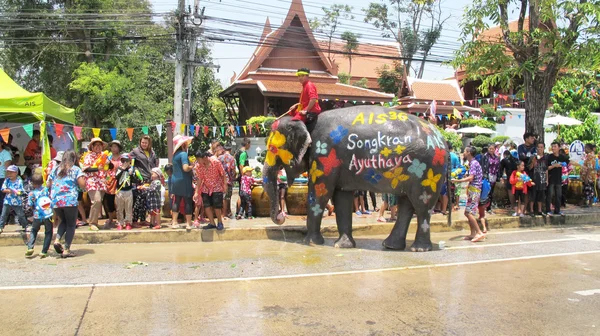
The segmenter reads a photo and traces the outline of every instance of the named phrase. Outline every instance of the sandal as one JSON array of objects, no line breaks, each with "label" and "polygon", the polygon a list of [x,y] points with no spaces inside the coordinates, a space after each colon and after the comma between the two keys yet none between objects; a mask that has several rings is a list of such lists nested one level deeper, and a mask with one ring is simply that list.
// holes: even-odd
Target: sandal
[{"label": "sandal", "polygon": [[65,250],[61,255],[62,259],[63,258],[75,257],[75,253],[74,255],[70,250]]},{"label": "sandal", "polygon": [[473,242],[479,242],[484,239],[485,239],[485,235],[479,235],[475,237],[470,241]]},{"label": "sandal", "polygon": [[64,249],[61,243],[59,242],[55,242],[53,245],[53,246],[55,250],[58,254],[62,254],[64,251]]}]

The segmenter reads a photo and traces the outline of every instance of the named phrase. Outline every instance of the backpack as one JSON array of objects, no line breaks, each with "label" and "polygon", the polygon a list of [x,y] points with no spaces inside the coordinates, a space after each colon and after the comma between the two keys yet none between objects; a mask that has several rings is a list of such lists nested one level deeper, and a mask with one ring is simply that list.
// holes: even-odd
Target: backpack
[{"label": "backpack", "polygon": [[490,182],[486,179],[483,179],[482,182],[482,186],[481,191],[480,200],[486,200],[489,196],[491,190],[491,186]]}]

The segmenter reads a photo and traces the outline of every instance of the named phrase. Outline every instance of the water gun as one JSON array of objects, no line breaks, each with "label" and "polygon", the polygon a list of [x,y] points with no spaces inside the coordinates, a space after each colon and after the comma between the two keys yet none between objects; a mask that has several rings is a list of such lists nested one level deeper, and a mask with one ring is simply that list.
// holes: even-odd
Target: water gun
[{"label": "water gun", "polygon": [[561,166],[565,168],[567,167],[567,163],[565,162],[561,162]]},{"label": "water gun", "polygon": [[465,167],[461,166],[458,167],[452,170],[451,174],[451,178],[454,179],[461,179],[465,177],[466,171]]},{"label": "water gun", "polygon": [[523,183],[527,183],[531,181],[531,179],[528,175],[517,172],[516,175],[518,179],[522,180]]},{"label": "water gun", "polygon": [[195,156],[190,156],[188,157],[189,163],[193,165],[196,161],[197,160]]},{"label": "water gun", "polygon": [[104,151],[98,159],[97,159],[92,167],[95,168],[103,167],[104,170],[108,170],[108,164],[110,161],[110,155],[109,151]]}]

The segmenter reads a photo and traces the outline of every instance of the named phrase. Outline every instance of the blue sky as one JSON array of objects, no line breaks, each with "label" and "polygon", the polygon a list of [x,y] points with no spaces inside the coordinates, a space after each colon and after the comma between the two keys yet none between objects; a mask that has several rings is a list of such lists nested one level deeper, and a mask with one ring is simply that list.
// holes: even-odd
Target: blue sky
[{"label": "blue sky", "polygon": [[[203,26],[210,30],[215,29],[225,29],[254,34],[260,34],[263,24],[268,16],[273,27],[281,26],[292,0],[249,0],[245,1],[235,0],[212,0],[210,1],[200,1],[200,5],[205,7],[205,15],[221,19],[240,20],[248,22],[247,26],[228,25],[212,20],[205,21]],[[353,7],[354,19],[342,22],[337,32],[349,30],[362,35],[361,41],[373,43],[394,43],[393,39],[385,39],[380,36],[380,32],[370,24],[363,22],[364,17],[362,9],[368,6],[370,1],[348,0],[343,1],[329,0],[303,0],[305,11],[308,18],[318,17],[322,15],[321,6],[329,6],[336,3],[344,3]],[[222,66],[217,76],[226,87],[234,71],[239,73],[257,46],[234,45],[229,43],[212,43],[212,54],[215,63]],[[460,23],[464,6],[468,5],[471,1],[463,0],[443,0],[442,5],[444,16],[449,16],[438,45],[432,53],[441,58],[451,58],[453,50],[459,47]],[[426,79],[443,79],[453,75],[453,70],[449,67],[430,62],[426,67],[424,77]],[[174,10],[177,5],[177,0],[151,0],[155,12],[163,12]],[[193,0],[186,0],[187,5],[193,5]]]}]

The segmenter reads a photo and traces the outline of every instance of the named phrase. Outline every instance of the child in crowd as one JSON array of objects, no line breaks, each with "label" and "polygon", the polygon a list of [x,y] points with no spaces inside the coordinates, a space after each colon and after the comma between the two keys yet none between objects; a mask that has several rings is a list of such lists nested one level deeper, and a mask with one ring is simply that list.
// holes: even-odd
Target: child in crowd
[{"label": "child in crowd", "polygon": [[530,213],[533,218],[536,215],[545,215],[542,204],[546,202],[546,193],[548,182],[548,171],[547,156],[544,152],[545,148],[545,144],[542,142],[538,142],[536,156],[534,156],[532,160],[533,170],[533,176],[532,178],[535,185],[532,189],[530,207]]},{"label": "child in crowd", "polygon": [[482,228],[482,233],[487,233],[488,229],[487,221],[486,217],[486,211],[492,200],[491,185],[489,181],[485,179],[482,180],[482,185],[481,189],[480,198],[478,205],[479,220]]},{"label": "child in crowd", "polygon": [[364,200],[364,196],[366,192],[367,191],[355,191],[354,194],[354,206],[356,211],[355,214],[359,216],[364,215],[371,215],[370,211],[366,210],[365,209]]},{"label": "child in crowd", "polygon": [[[194,217],[195,219],[193,223],[193,227],[198,227],[202,224],[206,222],[204,218],[204,209],[202,197],[198,197],[195,202]],[[195,155],[193,160],[189,160],[191,164],[194,165],[193,174],[193,189],[196,190],[196,184],[198,183],[198,179],[196,175],[196,172],[200,163],[194,158],[202,156],[202,151],[197,151]],[[180,216],[185,213],[184,205],[182,202],[180,212]]]},{"label": "child in crowd", "polygon": [[14,211],[23,230],[25,230],[27,226],[27,221],[24,214],[22,198],[20,196],[24,191],[23,183],[21,179],[18,175],[19,170],[16,165],[11,165],[6,168],[6,177],[0,191],[7,195],[5,195],[2,211],[0,218],[0,233],[2,233],[7,221],[10,211]]},{"label": "child in crowd", "polygon": [[522,161],[520,161],[517,166],[517,170],[513,171],[510,178],[510,182],[512,186],[512,192],[515,197],[516,203],[516,207],[515,212],[513,216],[523,217],[524,208],[528,201],[527,193],[528,191],[528,187],[535,185],[525,171],[525,163]]},{"label": "child in crowd", "polygon": [[252,219],[252,206],[251,197],[252,187],[254,180],[252,176],[253,168],[251,167],[243,167],[243,174],[241,178],[240,193],[241,205],[238,213],[235,219],[241,219],[244,212],[247,219]]},{"label": "child in crowd", "polygon": [[31,182],[33,190],[28,194],[28,205],[34,210],[33,217],[34,218],[29,240],[27,244],[27,250],[25,255],[28,257],[33,255],[34,247],[40,227],[44,224],[44,241],[40,258],[44,258],[47,257],[48,250],[52,241],[53,229],[53,224],[51,220],[53,216],[53,211],[51,206],[51,202],[48,189],[43,186],[43,178],[41,174],[34,174],[31,179]]},{"label": "child in crowd", "polygon": [[161,190],[163,186],[163,181],[164,177],[162,172],[160,168],[153,168],[151,172],[151,182],[147,189],[147,209],[151,217],[150,222],[150,226],[154,229],[161,229],[160,214],[162,205],[161,202]]},{"label": "child in crowd", "polygon": [[128,153],[126,153],[121,155],[121,163],[117,170],[115,177],[117,184],[117,192],[115,198],[115,202],[117,213],[117,230],[122,230],[124,225],[127,231],[132,229],[133,205],[133,184],[137,182],[137,178],[134,173],[135,168],[131,167],[131,160]]},{"label": "child in crowd", "polygon": [[[29,168],[26,168],[21,178],[23,182],[23,186],[24,192],[20,196],[22,200],[23,208],[24,215],[27,220],[28,225],[32,222],[34,215],[34,207],[30,206],[28,201],[29,193],[33,188],[31,181],[33,173]],[[29,225],[27,231],[31,231]],[[37,168],[40,169],[42,168]]]},{"label": "child in crowd", "polygon": [[278,191],[280,203],[280,212],[284,215],[282,216],[287,217],[287,215],[285,211],[286,207],[287,185],[287,178],[285,170],[284,171],[283,166],[279,171],[277,175],[277,179]]},{"label": "child in crowd", "polygon": [[[561,205],[563,208],[566,207],[566,196],[570,179],[569,178],[570,173],[573,171],[573,165],[569,162],[562,165],[561,172],[561,179],[562,183],[561,188],[562,192],[561,197]],[[565,150],[561,148],[559,151],[559,155],[563,157],[568,161],[568,156]],[[547,211],[551,211],[551,209],[547,209]]]}]

